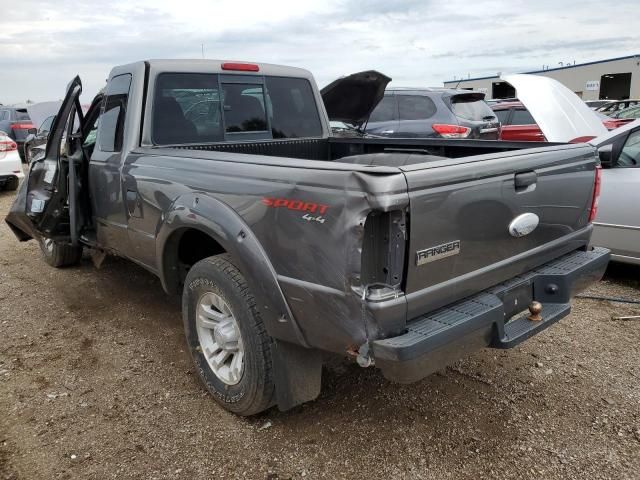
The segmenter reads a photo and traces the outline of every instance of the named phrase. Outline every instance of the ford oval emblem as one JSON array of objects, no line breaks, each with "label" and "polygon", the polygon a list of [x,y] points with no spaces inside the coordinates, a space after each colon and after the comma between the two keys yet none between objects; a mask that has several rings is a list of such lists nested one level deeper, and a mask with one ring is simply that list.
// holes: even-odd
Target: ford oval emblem
[{"label": "ford oval emblem", "polygon": [[517,238],[525,236],[535,230],[539,223],[539,218],[536,214],[530,213],[525,213],[518,216],[514,219],[510,223],[508,228],[510,235]]}]

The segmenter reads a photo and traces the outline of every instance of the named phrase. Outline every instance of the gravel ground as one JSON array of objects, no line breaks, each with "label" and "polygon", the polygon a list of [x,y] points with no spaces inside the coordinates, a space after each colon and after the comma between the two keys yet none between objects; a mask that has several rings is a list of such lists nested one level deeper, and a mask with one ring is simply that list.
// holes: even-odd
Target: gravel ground
[{"label": "gravel ground", "polygon": [[[218,407],[200,385],[184,345],[179,299],[166,296],[155,277],[127,261],[109,258],[98,272],[87,259],[77,268],[56,271],[42,262],[34,242],[18,243],[2,221],[0,239],[0,479],[111,479],[254,478],[258,479],[317,478],[422,478],[426,479],[539,478],[640,479],[640,320],[613,321],[611,314],[640,314],[640,307],[578,299],[571,316],[517,348],[508,351],[484,350],[417,384],[402,387],[385,381],[379,372],[339,360],[324,370],[322,396],[316,401],[284,414],[274,409],[252,419],[239,418]],[[640,298],[638,268],[615,266],[590,293]],[[14,195],[0,192],[0,217],[6,213]]]}]

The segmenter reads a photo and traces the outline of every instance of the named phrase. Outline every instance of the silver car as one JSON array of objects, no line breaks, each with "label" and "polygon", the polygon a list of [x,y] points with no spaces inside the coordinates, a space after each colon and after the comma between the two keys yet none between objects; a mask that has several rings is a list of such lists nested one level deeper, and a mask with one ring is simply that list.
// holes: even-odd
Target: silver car
[{"label": "silver car", "polygon": [[640,264],[640,120],[637,120],[596,139],[603,170],[602,171],[601,188],[592,244],[609,248],[612,252],[611,259],[626,263]]}]

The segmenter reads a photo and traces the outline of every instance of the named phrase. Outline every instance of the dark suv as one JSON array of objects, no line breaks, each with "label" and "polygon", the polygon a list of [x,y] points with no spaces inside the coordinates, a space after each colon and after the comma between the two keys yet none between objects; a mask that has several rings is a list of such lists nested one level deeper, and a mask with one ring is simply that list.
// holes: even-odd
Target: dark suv
[{"label": "dark suv", "polygon": [[0,106],[0,131],[4,131],[11,139],[17,143],[19,153],[21,158],[24,160],[24,143],[30,129],[35,128],[26,109],[27,108],[20,108]]},{"label": "dark suv", "polygon": [[419,88],[392,88],[385,91],[384,97],[373,111],[366,126],[367,133],[389,137],[433,137],[483,139],[499,139],[500,125],[497,118],[485,101],[483,93],[451,89]]}]

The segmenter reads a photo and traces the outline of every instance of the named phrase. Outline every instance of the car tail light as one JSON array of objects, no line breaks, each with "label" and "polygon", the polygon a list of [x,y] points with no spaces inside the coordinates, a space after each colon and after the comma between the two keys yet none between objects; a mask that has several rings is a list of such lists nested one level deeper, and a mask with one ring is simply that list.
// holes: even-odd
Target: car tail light
[{"label": "car tail light", "polygon": [[588,221],[589,223],[594,221],[596,217],[598,208],[598,203],[601,189],[602,167],[599,165],[597,165],[595,175],[593,195],[591,207]]},{"label": "car tail light", "polygon": [[0,152],[5,152],[17,150],[17,144],[13,141],[9,139],[8,140],[4,140],[0,141]]},{"label": "car tail light", "polygon": [[596,137],[594,136],[583,136],[572,139],[568,142],[574,144],[579,143],[584,143],[589,141]]},{"label": "car tail light", "polygon": [[223,70],[243,71],[258,72],[260,67],[256,64],[244,63],[230,62],[226,62],[221,64],[222,71]]},{"label": "car tail light", "polygon": [[471,129],[463,126],[447,124],[433,124],[432,127],[434,131],[440,135],[445,138],[465,138],[471,133]]},{"label": "car tail light", "polygon": [[28,129],[35,128],[33,124],[31,123],[12,123],[10,127],[14,130]]}]

